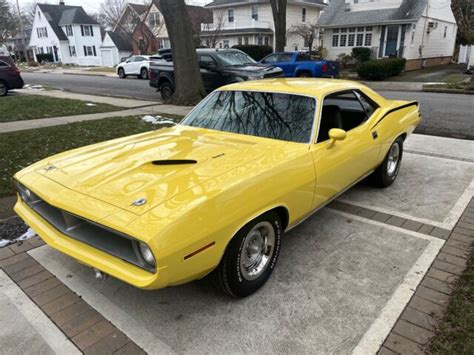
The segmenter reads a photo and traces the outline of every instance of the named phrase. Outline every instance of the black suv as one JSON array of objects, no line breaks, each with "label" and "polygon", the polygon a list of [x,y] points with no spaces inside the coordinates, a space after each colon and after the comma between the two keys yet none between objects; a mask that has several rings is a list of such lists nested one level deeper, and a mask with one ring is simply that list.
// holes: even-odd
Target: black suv
[{"label": "black suv", "polygon": [[[207,92],[210,92],[224,85],[242,81],[278,77],[282,77],[283,73],[281,69],[258,63],[245,53],[236,49],[209,49],[197,49],[198,58],[204,85]],[[168,100],[173,94],[175,89],[174,78],[174,67],[171,61],[171,55],[167,55],[163,52],[163,58],[170,61],[154,62],[150,63],[149,81],[150,86],[155,88],[160,91],[163,99]]]},{"label": "black suv", "polygon": [[0,96],[4,96],[7,95],[8,91],[14,89],[21,89],[24,85],[23,79],[20,74],[20,71],[15,65],[11,58],[7,56],[0,56]]}]

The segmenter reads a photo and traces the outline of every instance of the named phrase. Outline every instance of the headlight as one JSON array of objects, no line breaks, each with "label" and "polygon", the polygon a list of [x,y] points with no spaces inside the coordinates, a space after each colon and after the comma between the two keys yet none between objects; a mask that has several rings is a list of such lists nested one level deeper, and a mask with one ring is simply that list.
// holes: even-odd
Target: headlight
[{"label": "headlight", "polygon": [[155,267],[156,261],[155,263],[155,259],[151,250],[146,244],[142,242],[138,242],[139,249],[140,253],[143,258],[150,266]]}]

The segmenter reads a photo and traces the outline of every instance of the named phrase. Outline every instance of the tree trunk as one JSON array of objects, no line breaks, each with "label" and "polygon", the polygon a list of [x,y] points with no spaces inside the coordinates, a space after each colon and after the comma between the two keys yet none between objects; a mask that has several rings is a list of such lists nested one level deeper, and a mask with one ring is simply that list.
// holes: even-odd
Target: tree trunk
[{"label": "tree trunk", "polygon": [[270,0],[275,28],[275,52],[281,52],[285,50],[286,42],[286,16],[287,0]]},{"label": "tree trunk", "polygon": [[161,9],[169,36],[171,45],[174,66],[175,90],[171,102],[180,105],[195,105],[205,96],[205,92],[199,66],[197,54],[195,48],[192,29],[184,0],[160,0]]}]

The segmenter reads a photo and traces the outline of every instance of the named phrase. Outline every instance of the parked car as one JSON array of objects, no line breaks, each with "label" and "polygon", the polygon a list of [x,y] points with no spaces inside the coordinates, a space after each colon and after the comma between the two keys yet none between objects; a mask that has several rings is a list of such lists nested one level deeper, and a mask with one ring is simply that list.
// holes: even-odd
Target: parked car
[{"label": "parked car", "polygon": [[[236,49],[208,49],[200,48],[196,49],[204,85],[207,92],[210,92],[224,85],[237,82],[251,80],[279,77],[283,76],[282,70],[265,64],[258,63],[245,53]],[[168,100],[173,94],[175,89],[174,74],[174,68],[171,56],[169,52],[166,57],[168,61],[153,62],[150,66],[150,86],[155,88],[160,91],[163,99]]]},{"label": "parked car", "polygon": [[272,54],[271,54],[261,60],[261,63],[278,67],[282,69],[285,77],[339,77],[339,63],[335,61],[324,60],[314,61],[310,54],[301,52],[277,52]]},{"label": "parked car", "polygon": [[404,141],[421,121],[418,102],[387,100],[361,83],[326,79],[270,79],[237,83],[215,90],[177,125],[80,148],[47,158],[24,169],[14,176],[19,198],[15,206],[16,213],[52,247],[95,269],[96,276],[102,278],[105,273],[142,289],[156,289],[185,283],[211,275],[224,292],[237,297],[247,296],[259,289],[269,278],[278,260],[284,232],[294,227],[347,189],[371,174],[377,187],[388,187],[395,181],[401,166]]},{"label": "parked car", "polygon": [[158,55],[149,56],[143,55],[136,55],[128,58],[124,61],[118,64],[116,69],[117,75],[121,78],[125,78],[130,75],[133,75],[145,80],[148,79],[148,75],[149,67],[151,61],[158,61],[162,58]]},{"label": "parked car", "polygon": [[20,70],[16,66],[13,61],[9,56],[0,56],[0,96],[6,96],[10,90],[16,89],[20,89],[24,86],[24,82],[21,76]]}]

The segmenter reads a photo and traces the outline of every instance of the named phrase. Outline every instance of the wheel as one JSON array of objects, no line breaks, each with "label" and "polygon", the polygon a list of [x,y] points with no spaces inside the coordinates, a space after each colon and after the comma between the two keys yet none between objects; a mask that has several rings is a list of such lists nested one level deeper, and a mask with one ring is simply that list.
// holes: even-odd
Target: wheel
[{"label": "wheel", "polygon": [[270,276],[277,262],[280,250],[281,238],[283,232],[279,216],[273,212],[269,212],[257,218],[249,223],[238,232],[230,242],[218,267],[213,273],[214,278],[218,286],[227,294],[234,297],[245,297],[253,293],[263,286]]},{"label": "wheel", "polygon": [[146,80],[148,79],[148,70],[146,68],[142,68],[140,72],[140,78]]},{"label": "wheel", "polygon": [[0,81],[0,96],[6,96],[8,93],[8,86],[6,82],[2,81]]},{"label": "wheel", "polygon": [[171,83],[169,82],[164,82],[160,87],[161,96],[164,101],[166,101],[170,100],[174,92],[174,89]]},{"label": "wheel", "polygon": [[377,168],[373,174],[373,178],[375,183],[380,187],[384,188],[389,186],[393,184],[397,177],[400,169],[402,159],[403,151],[403,140],[400,136],[392,145],[389,150],[384,160],[381,165]]},{"label": "wheel", "polygon": [[119,78],[123,79],[126,78],[127,74],[126,76],[124,69],[123,68],[119,68],[118,71]]},{"label": "wheel", "polygon": [[311,77],[311,74],[307,72],[301,72],[297,74],[297,78],[298,77],[308,78]]}]

